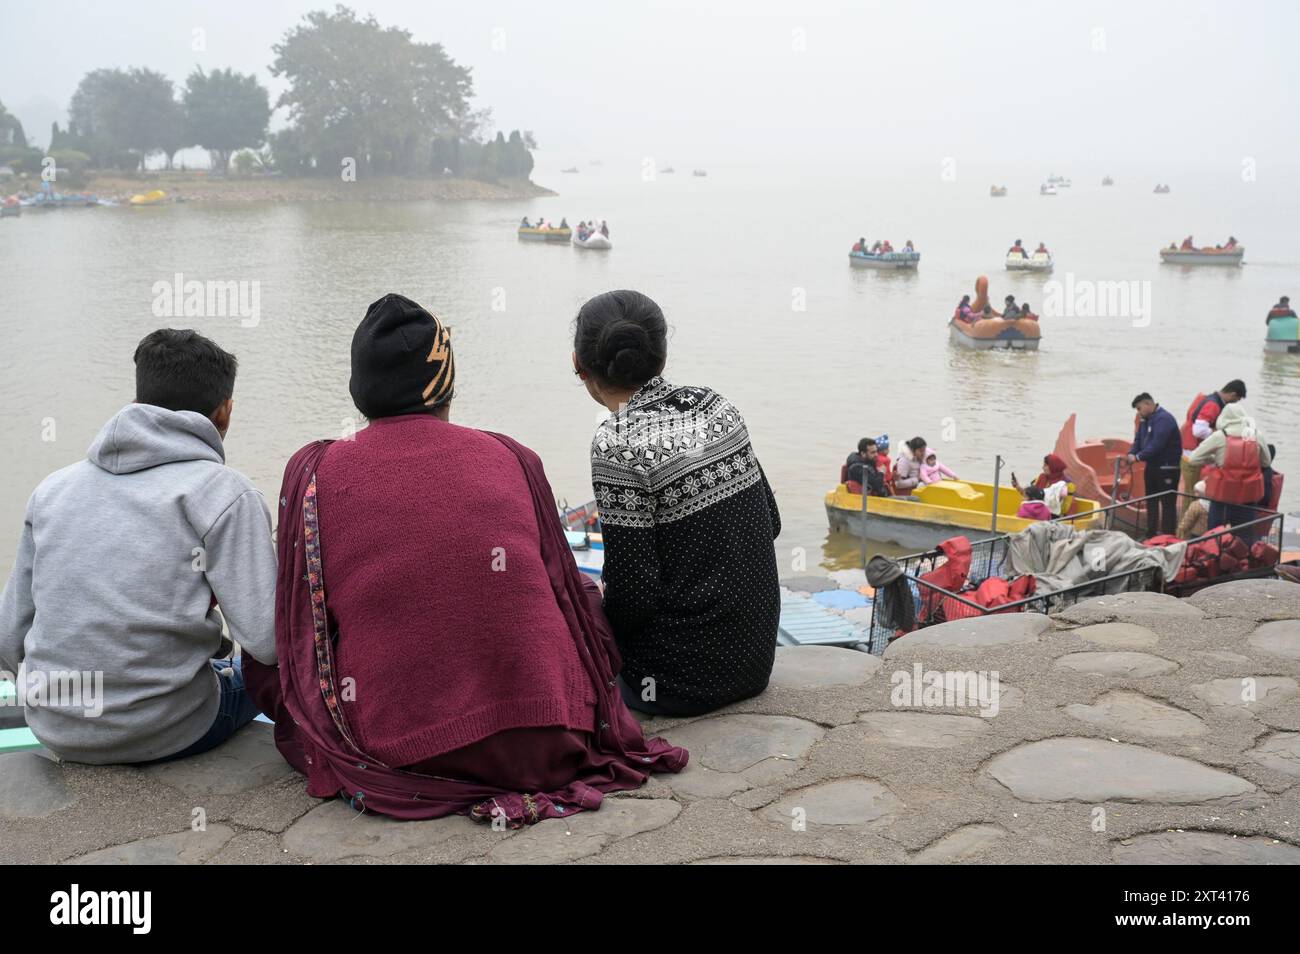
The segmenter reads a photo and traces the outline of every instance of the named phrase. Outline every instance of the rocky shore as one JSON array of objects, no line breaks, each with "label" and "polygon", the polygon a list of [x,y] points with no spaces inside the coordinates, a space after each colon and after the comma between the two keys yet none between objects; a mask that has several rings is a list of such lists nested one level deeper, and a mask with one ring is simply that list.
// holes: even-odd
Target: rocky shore
[{"label": "rocky shore", "polygon": [[225,176],[215,177],[200,173],[174,172],[135,177],[101,175],[93,177],[83,189],[106,199],[125,203],[133,195],[161,189],[167,192],[169,201],[219,203],[280,202],[405,201],[477,199],[484,200],[515,199],[556,194],[528,180],[505,180],[490,182],[470,179],[421,177],[379,177],[348,182],[336,177]]},{"label": "rocky shore", "polygon": [[[1300,864],[1300,585],[1278,580],[1223,583],[1185,600],[1154,594],[1123,594],[1081,602],[1056,617],[1016,614],[943,624],[898,640],[881,657],[829,647],[781,648],[770,688],[758,697],[704,718],[650,721],[646,728],[690,749],[691,765],[680,775],[657,775],[640,791],[606,799],[601,809],[515,831],[496,831],[462,817],[411,823],[357,815],[342,800],[313,800],[273,747],[269,725],[254,723],[217,751],[187,761],[143,769],[59,764],[40,751],[0,756],[0,839],[7,863],[252,863],[413,862],[466,863],[1189,863]],[[931,698],[910,688],[938,674],[983,673],[996,691],[981,699]]]}]

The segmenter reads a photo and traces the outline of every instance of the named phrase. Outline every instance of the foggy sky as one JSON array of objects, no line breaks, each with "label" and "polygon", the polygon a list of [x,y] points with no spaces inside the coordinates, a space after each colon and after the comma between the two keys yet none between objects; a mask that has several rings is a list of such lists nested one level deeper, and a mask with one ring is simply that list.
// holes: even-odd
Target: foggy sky
[{"label": "foggy sky", "polygon": [[[1279,167],[1300,161],[1300,65],[1295,48],[1300,7],[1294,0],[1255,2],[1094,2],[1071,4],[997,3],[699,2],[573,3],[368,0],[352,8],[413,32],[417,40],[441,42],[454,59],[473,68],[477,107],[491,107],[497,129],[533,129],[543,149],[593,156],[645,156],[714,161],[729,159],[927,161],[950,155],[981,161],[1016,154],[1050,164],[1077,158],[1235,163],[1247,155]],[[0,0],[0,20],[22,32],[4,39],[0,65],[0,100],[23,121],[30,139],[43,146],[83,74],[96,67],[148,66],[180,83],[195,65],[255,72],[276,97],[283,86],[267,73],[273,44],[308,11],[333,5],[287,0],[71,0],[55,6],[36,0]],[[192,49],[193,29],[206,32],[206,51]]]}]

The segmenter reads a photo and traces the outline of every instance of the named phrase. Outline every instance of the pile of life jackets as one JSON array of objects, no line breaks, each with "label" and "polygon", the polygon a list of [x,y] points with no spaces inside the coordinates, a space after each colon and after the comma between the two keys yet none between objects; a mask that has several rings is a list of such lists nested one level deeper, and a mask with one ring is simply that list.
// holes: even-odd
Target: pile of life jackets
[{"label": "pile of life jackets", "polygon": [[[996,577],[989,577],[977,585],[968,581],[972,552],[971,542],[964,536],[958,536],[940,543],[938,548],[946,556],[946,562],[918,578],[923,582],[947,592],[921,586],[917,619],[919,624],[926,625],[987,615],[993,612],[1021,612],[1024,606],[996,609],[1034,595],[1036,588],[1036,578],[1032,575],[1024,575],[1010,581]],[[970,607],[963,599],[979,605]],[[948,594],[960,594],[961,601]]]},{"label": "pile of life jackets", "polygon": [[[1276,565],[1280,555],[1277,547],[1263,540],[1250,544],[1231,532],[1227,524],[1210,530],[1203,538],[1189,544],[1183,564],[1171,583],[1179,585],[1196,584],[1223,576]],[[1159,535],[1144,541],[1147,547],[1163,546],[1183,542],[1174,535]]]}]

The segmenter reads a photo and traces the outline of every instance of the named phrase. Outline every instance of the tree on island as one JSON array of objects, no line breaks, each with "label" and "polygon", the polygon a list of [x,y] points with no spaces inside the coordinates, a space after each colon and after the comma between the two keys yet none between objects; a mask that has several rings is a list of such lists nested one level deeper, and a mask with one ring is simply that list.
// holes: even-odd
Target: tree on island
[{"label": "tree on island", "polygon": [[354,159],[359,172],[404,174],[428,170],[428,144],[437,136],[460,132],[471,114],[467,103],[473,92],[470,70],[455,63],[440,44],[415,42],[408,31],[394,27],[383,28],[372,16],[360,20],[352,10],[340,5],[332,12],[312,11],[273,48],[276,58],[269,71],[289,84],[276,106],[288,108],[298,152],[307,157],[306,165],[336,175],[344,158]]},{"label": "tree on island", "polygon": [[205,74],[201,68],[197,68],[187,79],[182,98],[185,116],[185,137],[188,142],[198,144],[210,152],[213,168],[224,172],[229,168],[231,156],[236,150],[247,147],[259,148],[267,141],[267,129],[271,113],[268,90],[252,75],[235,73],[232,69],[218,70]]},{"label": "tree on island", "polygon": [[28,145],[22,124],[17,117],[9,113],[0,101],[0,147],[12,146],[13,147],[24,148]]},{"label": "tree on island", "polygon": [[289,173],[338,175],[346,158],[354,161],[357,174],[439,174],[445,171],[484,178],[527,177],[533,168],[531,133],[511,132],[508,141],[501,132],[487,142],[480,138],[492,122],[489,109],[470,109],[473,87],[470,69],[457,64],[440,44],[416,42],[408,30],[382,26],[372,17],[361,19],[348,7],[337,6],[333,12],[313,11],[276,46],[271,73],[289,84],[275,105],[289,109],[290,126],[269,137],[276,168]]}]

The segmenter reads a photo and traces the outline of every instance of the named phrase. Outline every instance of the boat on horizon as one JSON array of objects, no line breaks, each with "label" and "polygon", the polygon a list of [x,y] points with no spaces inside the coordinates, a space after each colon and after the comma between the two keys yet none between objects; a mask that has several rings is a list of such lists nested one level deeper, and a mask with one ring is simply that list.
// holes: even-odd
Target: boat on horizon
[{"label": "boat on horizon", "polygon": [[1244,254],[1244,246],[1238,245],[1229,249],[1202,248],[1198,249],[1184,249],[1171,246],[1160,250],[1160,258],[1163,263],[1197,266],[1241,266]]},{"label": "boat on horizon", "polygon": [[1171,192],[1170,186],[1163,184],[1157,184],[1153,190],[1155,194],[1167,194]]},{"label": "boat on horizon", "polygon": [[706,177],[708,174],[706,170],[702,169],[695,169],[691,174],[695,177]]},{"label": "boat on horizon", "polygon": [[1060,188],[1069,188],[1072,184],[1070,179],[1066,177],[1053,175],[1049,175],[1046,184]]},{"label": "boat on horizon", "polygon": [[0,218],[13,217],[21,216],[22,208],[20,201],[15,194],[4,198],[0,203]]},{"label": "boat on horizon", "polygon": [[990,197],[1005,197],[1007,194],[1007,187],[1003,186],[990,186]]},{"label": "boat on horizon", "polygon": [[661,174],[675,174],[675,169],[670,166],[661,170]]},{"label": "boat on horizon", "polygon": [[594,230],[584,238],[580,238],[576,230],[573,235],[572,243],[575,247],[580,248],[594,250],[607,250],[612,248],[612,241],[598,230]]},{"label": "boat on horizon", "polygon": [[1045,183],[1040,186],[1039,194],[1042,196],[1053,196],[1058,194],[1056,186],[1050,183]]},{"label": "boat on horizon", "polygon": [[559,171],[563,174],[575,174],[580,172],[579,168],[575,166],[567,168],[564,168]]},{"label": "boat on horizon", "polygon": [[555,243],[569,243],[572,235],[572,228],[555,228],[519,227],[517,231],[518,239],[526,241],[535,241]]},{"label": "boat on horizon", "polygon": [[1036,252],[1028,257],[1009,253],[1005,261],[1005,268],[1009,271],[1023,271],[1044,273],[1053,271],[1054,262],[1050,253]]},{"label": "boat on horizon", "polygon": [[1114,180],[1108,175],[1102,179],[1101,184],[1103,186],[1114,186]]},{"label": "boat on horizon", "polygon": [[920,252],[904,250],[875,253],[867,252],[849,252],[850,266],[857,267],[892,270],[907,269],[916,269],[920,259]]}]

